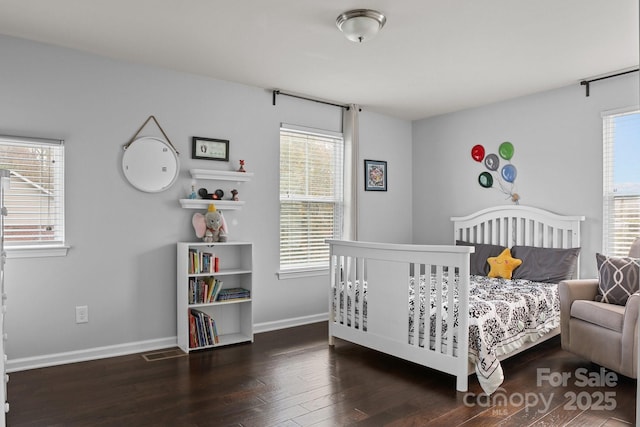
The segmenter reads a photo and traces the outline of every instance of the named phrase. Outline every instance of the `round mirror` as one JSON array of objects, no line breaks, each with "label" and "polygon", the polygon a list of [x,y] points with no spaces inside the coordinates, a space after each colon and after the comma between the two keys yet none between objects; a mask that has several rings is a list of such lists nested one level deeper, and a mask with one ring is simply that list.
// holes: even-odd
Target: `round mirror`
[{"label": "round mirror", "polygon": [[122,161],[123,171],[126,178],[132,186],[141,191],[148,192],[158,192],[166,190],[172,186],[178,177],[179,169],[179,162],[178,155],[172,145],[165,140],[154,137],[140,137],[135,140],[125,148]]}]

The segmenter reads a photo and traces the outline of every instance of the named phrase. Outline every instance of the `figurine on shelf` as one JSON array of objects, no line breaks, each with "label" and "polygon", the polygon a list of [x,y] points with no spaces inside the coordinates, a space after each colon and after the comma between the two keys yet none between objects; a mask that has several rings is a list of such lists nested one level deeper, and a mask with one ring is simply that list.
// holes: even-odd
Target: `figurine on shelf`
[{"label": "figurine on shelf", "polygon": [[191,192],[188,197],[190,199],[196,199],[197,197],[195,190],[195,185],[196,184],[192,183],[191,188]]},{"label": "figurine on shelf", "polygon": [[245,161],[243,160],[239,160],[240,165],[240,169],[239,167],[238,172],[246,172],[245,167],[244,169]]},{"label": "figurine on shelf", "polygon": [[231,191],[232,196],[231,200],[235,201],[239,201],[238,190],[234,189],[232,190]]}]

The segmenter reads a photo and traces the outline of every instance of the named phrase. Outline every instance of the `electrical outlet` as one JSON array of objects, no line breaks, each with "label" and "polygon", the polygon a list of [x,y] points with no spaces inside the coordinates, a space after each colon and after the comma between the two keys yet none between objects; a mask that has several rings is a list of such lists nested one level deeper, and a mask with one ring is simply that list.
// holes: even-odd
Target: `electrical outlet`
[{"label": "electrical outlet", "polygon": [[88,306],[84,305],[86,306],[77,306],[75,307],[76,313],[76,323],[86,323],[89,321],[88,316]]}]

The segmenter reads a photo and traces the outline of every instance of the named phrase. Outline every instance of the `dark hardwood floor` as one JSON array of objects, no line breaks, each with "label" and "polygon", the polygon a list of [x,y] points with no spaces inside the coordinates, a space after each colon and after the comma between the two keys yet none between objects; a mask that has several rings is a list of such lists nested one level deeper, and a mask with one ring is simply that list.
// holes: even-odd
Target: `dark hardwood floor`
[{"label": "dark hardwood floor", "polygon": [[[255,342],[168,358],[161,357],[180,353],[172,351],[149,355],[150,362],[140,354],[11,373],[8,388],[10,408],[7,418],[8,426],[403,426],[522,426],[526,425],[569,426],[629,426],[635,423],[635,380],[619,376],[616,381],[601,375],[598,367],[562,351],[557,338],[503,362],[506,379],[503,388],[489,398],[483,396],[475,376],[470,377],[469,394],[456,392],[453,377],[339,340],[334,348],[327,346],[327,327],[325,322],[255,335]],[[563,375],[571,375],[564,386],[554,383]],[[593,381],[585,386],[581,367]],[[594,385],[595,377],[610,381],[602,386]]]}]

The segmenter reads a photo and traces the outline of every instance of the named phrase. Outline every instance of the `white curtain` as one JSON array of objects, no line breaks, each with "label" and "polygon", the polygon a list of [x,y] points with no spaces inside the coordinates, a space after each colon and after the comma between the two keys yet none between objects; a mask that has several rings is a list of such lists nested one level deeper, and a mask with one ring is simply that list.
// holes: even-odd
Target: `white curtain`
[{"label": "white curtain", "polygon": [[358,166],[359,162],[359,105],[351,104],[348,109],[344,109],[343,114],[344,160],[344,205],[343,228],[343,238],[349,240],[358,240],[358,201],[359,179],[360,175]]}]

